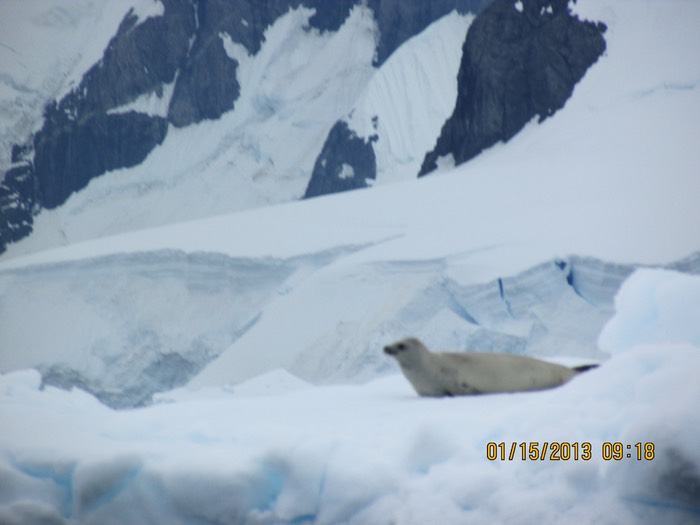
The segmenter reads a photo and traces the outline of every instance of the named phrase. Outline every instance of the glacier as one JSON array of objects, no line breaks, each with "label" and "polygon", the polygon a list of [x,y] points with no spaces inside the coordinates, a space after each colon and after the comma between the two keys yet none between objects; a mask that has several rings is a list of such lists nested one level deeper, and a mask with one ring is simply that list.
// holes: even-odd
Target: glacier
[{"label": "glacier", "polygon": [[[3,370],[39,369],[45,385],[82,388],[115,409],[151,404],[152,395],[187,385],[193,389],[239,383],[274,369],[284,369],[311,384],[360,383],[381,376],[394,369],[376,349],[410,332],[434,347],[483,350],[561,358],[604,360],[608,355],[597,347],[597,336],[613,312],[613,298],[622,281],[640,265],[612,263],[589,257],[548,260],[516,274],[476,283],[471,280],[469,258],[454,256],[421,261],[401,260],[348,264],[373,245],[343,246],[287,258],[270,257],[234,258],[222,254],[173,250],[103,256],[76,261],[24,266],[0,272],[0,365]],[[664,266],[693,274],[700,274],[700,254]]]}]

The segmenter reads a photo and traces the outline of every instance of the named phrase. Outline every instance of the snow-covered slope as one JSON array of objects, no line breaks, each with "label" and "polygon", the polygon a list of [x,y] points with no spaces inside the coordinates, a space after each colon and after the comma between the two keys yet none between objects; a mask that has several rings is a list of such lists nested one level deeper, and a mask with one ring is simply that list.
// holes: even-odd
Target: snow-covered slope
[{"label": "snow-covered slope", "polygon": [[394,182],[398,180],[409,180],[416,177],[425,152],[433,146],[440,129],[453,110],[457,94],[457,77],[462,47],[472,16],[464,17],[454,12],[431,26],[418,36],[403,45],[382,67],[373,77],[346,119],[351,130],[366,141],[372,140],[377,164],[376,183]]},{"label": "snow-covered slope", "polygon": [[[56,210],[44,211],[36,218],[33,235],[10,248],[6,256],[106,235],[296,199],[302,196],[315,159],[332,122],[348,111],[373,71],[372,62],[376,46],[374,18],[368,8],[356,7],[337,33],[322,33],[307,27],[314,10],[298,8],[279,18],[265,33],[265,41],[260,51],[252,58],[243,46],[235,43],[225,34],[220,35],[228,54],[239,62],[238,80],[241,86],[241,94],[234,111],[224,114],[220,119],[182,128],[170,127],[165,142],[154,150],[143,163],[133,169],[121,169],[96,179]],[[153,111],[153,99],[147,99],[137,110],[149,113]]]},{"label": "snow-covered slope", "polygon": [[[322,32],[308,27],[313,10],[302,8],[291,10],[268,28],[260,51],[253,55],[226,34],[219,35],[229,56],[238,62],[236,77],[242,89],[234,109],[215,121],[207,121],[181,129],[170,126],[164,143],[156,148],[139,167],[114,171],[95,179],[56,210],[43,210],[34,221],[34,234],[9,248],[4,258],[96,237],[298,199],[304,194],[315,160],[334,121],[353,113],[359,126],[368,126],[371,116],[377,117],[381,137],[379,161],[382,174],[392,172],[390,179],[415,178],[417,160],[430,145],[454,105],[461,44],[471,18],[452,12],[406,43],[379,69],[372,66],[379,36],[372,10],[357,6],[337,32]],[[154,92],[109,113],[135,111],[164,117],[172,90],[172,83],[158,96]],[[50,98],[55,94],[42,92],[37,95],[37,107],[41,97]],[[64,9],[66,16],[73,16],[69,6]],[[115,13],[100,13],[101,20]]]}]

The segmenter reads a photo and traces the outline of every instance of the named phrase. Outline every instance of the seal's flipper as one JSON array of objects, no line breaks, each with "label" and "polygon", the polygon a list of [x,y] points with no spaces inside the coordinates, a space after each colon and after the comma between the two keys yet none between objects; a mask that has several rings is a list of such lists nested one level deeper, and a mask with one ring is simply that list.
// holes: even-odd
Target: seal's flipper
[{"label": "seal's flipper", "polygon": [[596,368],[600,365],[596,364],[589,364],[587,365],[583,365],[571,368],[575,371],[575,372],[580,373]]}]

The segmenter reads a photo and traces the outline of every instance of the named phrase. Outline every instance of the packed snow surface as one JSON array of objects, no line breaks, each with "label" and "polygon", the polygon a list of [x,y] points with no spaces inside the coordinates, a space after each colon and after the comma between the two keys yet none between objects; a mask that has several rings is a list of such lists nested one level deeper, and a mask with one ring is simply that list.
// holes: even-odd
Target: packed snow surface
[{"label": "packed snow surface", "polygon": [[[669,272],[640,271],[632,276],[617,295],[615,301],[619,312],[613,321],[607,324],[599,340],[599,347],[611,353],[616,351],[629,349],[644,343],[669,342],[688,342],[700,347],[700,300],[700,281],[696,277],[679,275]],[[635,326],[636,330],[630,330],[629,326]]]},{"label": "packed snow surface", "polygon": [[700,296],[687,294],[657,302],[668,286],[700,286],[700,277],[650,269],[633,274],[616,299],[617,313],[610,325],[619,334],[647,334],[633,346],[606,343],[614,357],[555,391],[439,399],[418,398],[403,377],[395,374],[361,386],[313,387],[276,370],[241,385],[187,396],[183,391],[169,398],[178,402],[116,413],[79,390],[39,389],[40,375],[30,370],[0,377],[0,473],[0,522],[5,523],[305,523],[582,524],[697,523],[700,516],[700,452],[700,418],[695,405],[700,396],[700,348],[692,325],[670,333],[664,320],[678,311],[700,309]]}]

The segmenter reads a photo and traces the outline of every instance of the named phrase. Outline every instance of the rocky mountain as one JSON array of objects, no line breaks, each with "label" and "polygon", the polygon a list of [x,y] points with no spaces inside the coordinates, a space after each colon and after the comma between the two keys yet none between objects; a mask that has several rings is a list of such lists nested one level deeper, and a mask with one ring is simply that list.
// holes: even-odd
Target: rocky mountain
[{"label": "rocky mountain", "polygon": [[464,43],[458,81],[459,91],[454,111],[443,127],[435,148],[426,155],[420,174],[424,175],[436,169],[438,157],[452,155],[455,164],[466,162],[499,141],[508,141],[534,118],[542,121],[563,107],[578,82],[606,49],[604,24],[580,20],[569,12],[568,0],[524,0],[513,5],[509,2],[494,2],[475,20]]},{"label": "rocky mountain", "polygon": [[[31,234],[41,211],[59,209],[94,180],[107,174],[114,185],[128,184],[128,196],[124,187],[102,187],[100,197],[86,196],[65,214],[77,214],[76,209],[114,207],[112,228],[83,233],[93,221],[88,217],[74,218],[76,234],[70,230],[69,218],[61,221],[55,244],[238,209],[366,187],[392,170],[404,178],[416,176],[422,158],[421,175],[435,169],[438,158],[452,154],[456,163],[464,162],[495,141],[507,140],[535,116],[546,118],[562,107],[575,85],[605,49],[604,25],[578,20],[566,0],[442,0],[438,1],[360,0],[275,0],[256,2],[164,0],[150,4],[151,16],[143,17],[134,8],[127,11],[98,62],[85,71],[79,83],[60,98],[46,101],[41,122],[30,137],[17,136],[0,188],[0,250]],[[200,161],[151,181],[153,169],[145,162],[160,145],[175,144],[184,129],[199,137],[205,122],[222,122],[217,145],[208,140]],[[171,187],[182,182],[198,187],[197,177],[204,177],[222,198],[215,206],[186,205],[159,195],[160,211],[142,197],[157,187]],[[324,57],[324,67],[335,61],[338,69],[319,74],[319,66],[310,67],[313,54],[303,55],[300,42],[313,38],[330,49],[343,32],[341,50],[368,48],[370,55]],[[384,89],[394,94],[412,85],[414,90],[393,98],[405,102],[390,116],[387,109],[373,111],[372,89],[391,76],[403,77],[416,70],[428,83],[396,81]],[[440,44],[428,55],[415,53],[413,63],[396,50],[418,46],[427,27],[457,10],[447,33],[431,37]],[[305,146],[289,158],[279,159],[279,142],[295,142],[302,133]],[[409,120],[416,111],[404,107],[409,101],[430,114],[431,125]],[[303,96],[285,97],[279,93],[287,85],[303,85]],[[279,38],[270,33],[294,13],[300,13]],[[410,127],[418,128],[413,137],[396,150],[397,137]],[[458,65],[457,99],[442,86],[454,83],[453,63]],[[209,177],[207,170],[220,158],[217,178]],[[268,123],[270,127],[253,131],[252,124]],[[441,56],[452,61],[439,72]],[[289,71],[278,72],[282,55]],[[463,32],[477,12],[465,42]],[[293,110],[296,116],[279,126]],[[273,89],[264,86],[275,76]],[[282,136],[270,139],[271,129]]]},{"label": "rocky mountain", "polygon": [[[434,149],[427,153],[420,170],[420,176],[437,169],[437,158],[451,156],[452,164],[461,164],[498,141],[507,141],[535,117],[542,120],[562,108],[579,80],[605,50],[605,24],[582,21],[570,12],[568,0],[532,0],[521,2],[503,0],[494,2],[479,15],[471,26],[462,50],[458,76],[458,93],[453,113],[443,127]],[[377,133],[366,136],[363,141],[339,121],[333,129],[315,166],[306,196],[364,187],[376,178],[376,161],[372,144],[379,140]],[[349,171],[360,177],[352,178],[343,175]],[[373,116],[373,128],[377,129],[377,117]]]}]

